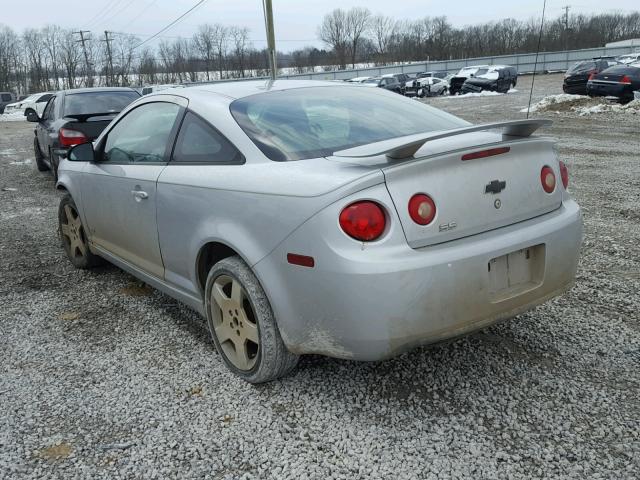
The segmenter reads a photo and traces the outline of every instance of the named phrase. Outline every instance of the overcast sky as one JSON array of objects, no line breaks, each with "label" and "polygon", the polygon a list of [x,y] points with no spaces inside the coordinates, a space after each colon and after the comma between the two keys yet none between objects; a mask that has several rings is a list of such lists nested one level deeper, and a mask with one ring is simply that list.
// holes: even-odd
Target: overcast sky
[{"label": "overcast sky", "polygon": [[[399,19],[415,19],[420,17],[445,15],[454,25],[458,26],[507,18],[527,19],[541,14],[543,0],[459,0],[455,1],[437,0],[332,0],[317,1],[309,0],[273,0],[277,46],[279,50],[286,51],[311,44],[319,47],[323,44],[316,39],[317,27],[323,15],[335,8],[349,8],[353,6],[365,6],[375,13],[380,13]],[[197,0],[66,0],[59,2],[47,0],[2,0],[0,22],[20,31],[25,28],[55,24],[75,29],[80,28],[101,33],[105,30],[135,33],[143,39],[157,32],[195,4]],[[264,24],[261,0],[209,0],[175,26],[163,34],[164,38],[180,36],[190,36],[201,23],[218,23],[248,27],[251,32],[250,37],[257,48],[265,46]],[[563,13],[562,7],[568,4],[572,6],[571,13],[629,12],[640,9],[638,0],[578,0],[575,4],[570,0],[547,0],[547,16],[554,18]]]}]

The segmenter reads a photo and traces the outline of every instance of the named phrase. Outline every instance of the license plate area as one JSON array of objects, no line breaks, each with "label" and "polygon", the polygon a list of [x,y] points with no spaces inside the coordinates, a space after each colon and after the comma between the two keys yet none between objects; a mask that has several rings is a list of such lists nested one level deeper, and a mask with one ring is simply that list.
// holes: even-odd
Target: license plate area
[{"label": "license plate area", "polygon": [[545,254],[545,245],[541,244],[531,247],[524,248],[490,260],[487,266],[489,278],[489,290],[492,303],[500,302],[514,297],[538,287],[542,282],[544,276]]}]

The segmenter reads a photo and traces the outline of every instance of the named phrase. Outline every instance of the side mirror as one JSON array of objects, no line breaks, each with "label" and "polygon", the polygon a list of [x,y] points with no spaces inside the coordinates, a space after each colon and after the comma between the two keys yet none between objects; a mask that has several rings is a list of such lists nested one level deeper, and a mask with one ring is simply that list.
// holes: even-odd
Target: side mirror
[{"label": "side mirror", "polygon": [[71,161],[84,162],[95,162],[95,154],[92,142],[88,142],[86,143],[80,144],[73,147],[68,151],[67,156],[67,160]]},{"label": "side mirror", "polygon": [[25,117],[28,122],[38,123],[42,120],[40,118],[34,109],[30,108],[28,108],[25,112]]}]

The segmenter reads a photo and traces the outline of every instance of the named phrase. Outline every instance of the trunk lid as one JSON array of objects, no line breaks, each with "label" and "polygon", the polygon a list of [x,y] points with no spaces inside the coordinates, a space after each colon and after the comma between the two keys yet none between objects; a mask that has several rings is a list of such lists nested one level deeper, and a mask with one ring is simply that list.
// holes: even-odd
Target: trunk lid
[{"label": "trunk lid", "polygon": [[[387,186],[399,216],[407,240],[412,249],[453,240],[498,228],[529,219],[557,209],[562,202],[562,184],[553,141],[546,138],[534,137],[523,140],[503,141],[503,135],[490,133],[470,133],[462,136],[434,141],[421,148],[411,160],[398,163],[389,163],[382,168]],[[424,226],[415,223],[408,214],[409,199],[416,193],[424,193],[432,198],[436,206],[436,217],[431,224]],[[553,169],[556,179],[555,189],[550,195],[543,190],[540,175],[545,164]],[[483,158],[463,161],[462,155],[479,151],[508,146],[509,152]]]}]

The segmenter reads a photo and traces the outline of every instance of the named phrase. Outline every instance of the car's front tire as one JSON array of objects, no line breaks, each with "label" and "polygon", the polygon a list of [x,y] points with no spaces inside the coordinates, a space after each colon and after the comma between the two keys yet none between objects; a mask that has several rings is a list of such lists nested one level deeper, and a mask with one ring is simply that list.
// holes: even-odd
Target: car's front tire
[{"label": "car's front tire", "polygon": [[37,138],[34,138],[34,152],[36,167],[38,171],[43,172],[49,170],[49,168],[45,162],[44,163],[44,158],[40,150],[38,143]]},{"label": "car's front tire", "polygon": [[63,247],[68,258],[75,267],[79,269],[87,269],[98,265],[103,262],[99,256],[93,254],[90,250],[88,241],[82,221],[72,196],[68,194],[61,199],[58,212],[59,226],[59,234]]},{"label": "car's front tire", "polygon": [[208,275],[205,288],[205,307],[210,333],[217,350],[230,370],[239,377],[250,383],[263,383],[283,377],[292,371],[297,364],[299,357],[288,351],[282,339],[268,299],[261,285],[247,264],[237,255],[222,260],[213,266]]}]

